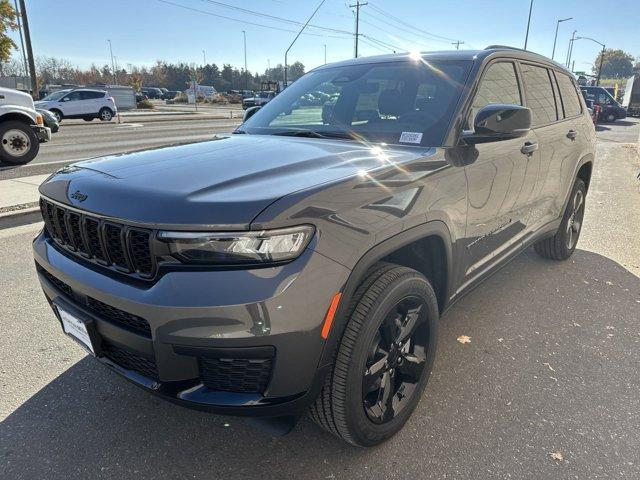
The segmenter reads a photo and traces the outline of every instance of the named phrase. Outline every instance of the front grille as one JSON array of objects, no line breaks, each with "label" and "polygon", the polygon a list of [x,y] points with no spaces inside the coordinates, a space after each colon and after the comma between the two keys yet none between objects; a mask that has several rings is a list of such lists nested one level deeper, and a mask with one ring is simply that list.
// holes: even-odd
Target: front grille
[{"label": "front grille", "polygon": [[40,206],[47,233],[55,240],[57,244],[91,262],[125,273],[138,275],[144,278],[153,278],[156,268],[155,258],[151,252],[152,230],[135,228],[116,223],[104,221],[94,216],[78,213],[41,199]]},{"label": "front grille", "polygon": [[122,348],[103,339],[101,346],[101,350],[103,355],[116,364],[125,369],[134,371],[143,376],[154,380],[158,379],[157,367],[155,361],[137,354],[127,349]]},{"label": "front grille", "polygon": [[223,358],[218,359],[199,357],[199,364],[200,372],[203,384],[208,388],[218,391],[222,391],[246,393],[263,393],[266,389],[271,376],[272,366],[273,362],[271,358],[257,359],[241,359],[231,358],[227,359]]},{"label": "front grille", "polygon": [[142,334],[151,339],[151,331],[150,326],[147,320],[111,306],[90,297],[87,297],[87,304],[88,308],[102,318],[106,320],[133,330]]}]

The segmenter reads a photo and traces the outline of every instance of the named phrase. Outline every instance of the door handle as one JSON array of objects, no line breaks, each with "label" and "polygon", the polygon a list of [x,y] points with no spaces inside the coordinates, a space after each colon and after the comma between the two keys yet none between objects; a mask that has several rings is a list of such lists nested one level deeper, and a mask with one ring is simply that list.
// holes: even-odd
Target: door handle
[{"label": "door handle", "polygon": [[538,150],[539,146],[537,141],[528,141],[522,146],[521,151],[521,153],[526,154],[524,155],[530,156],[532,155],[534,151]]},{"label": "door handle", "polygon": [[574,130],[569,130],[566,136],[568,136],[566,137],[572,140],[575,140],[578,134],[578,132]]}]

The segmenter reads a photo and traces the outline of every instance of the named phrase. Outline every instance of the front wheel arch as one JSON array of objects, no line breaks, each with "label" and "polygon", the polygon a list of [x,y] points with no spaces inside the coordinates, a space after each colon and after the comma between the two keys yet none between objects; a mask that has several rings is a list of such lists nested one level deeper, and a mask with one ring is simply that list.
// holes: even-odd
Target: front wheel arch
[{"label": "front wheel arch", "polygon": [[339,306],[334,317],[334,322],[324,347],[318,367],[321,368],[332,363],[338,345],[348,319],[348,308],[356,291],[366,278],[372,267],[377,263],[403,248],[415,242],[432,236],[440,238],[445,251],[445,279],[442,291],[442,299],[438,298],[440,313],[446,308],[451,293],[453,274],[453,243],[450,231],[447,225],[442,220],[432,220],[432,221],[413,227],[385,240],[368,250],[356,264],[342,289],[342,294]]}]

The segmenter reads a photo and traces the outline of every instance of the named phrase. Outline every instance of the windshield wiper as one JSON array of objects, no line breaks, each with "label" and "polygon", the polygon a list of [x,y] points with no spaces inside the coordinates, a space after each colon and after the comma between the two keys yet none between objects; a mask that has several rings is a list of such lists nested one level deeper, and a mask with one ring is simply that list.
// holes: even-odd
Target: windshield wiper
[{"label": "windshield wiper", "polygon": [[313,138],[352,138],[348,132],[319,132],[314,130],[298,128],[294,129],[292,129],[276,132],[272,135],[283,136],[291,136]]}]

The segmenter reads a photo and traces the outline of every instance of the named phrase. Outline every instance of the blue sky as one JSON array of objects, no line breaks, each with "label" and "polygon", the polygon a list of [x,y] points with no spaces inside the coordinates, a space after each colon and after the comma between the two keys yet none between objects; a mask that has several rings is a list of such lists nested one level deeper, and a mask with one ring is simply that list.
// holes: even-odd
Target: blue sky
[{"label": "blue sky", "polygon": [[[248,69],[263,72],[268,64],[284,63],[284,52],[295,35],[296,25],[223,7],[208,0],[165,0],[175,5],[158,0],[27,0],[34,54],[66,58],[76,65],[87,68],[92,62],[100,66],[110,61],[107,39],[111,39],[118,65],[126,68],[127,64],[150,65],[157,59],[202,64],[205,49],[207,62],[230,63],[239,67],[243,66],[242,30],[246,30]],[[452,48],[451,41],[439,38],[459,39],[466,43],[460,48],[482,48],[489,44],[523,45],[530,0],[369,0],[370,5],[362,7],[361,33],[380,42],[413,50],[439,50]],[[564,61],[571,32],[576,29],[579,35],[590,36],[612,47],[618,47],[640,58],[640,17],[639,0],[618,0],[613,8],[600,0],[534,0],[528,49],[550,56],[557,18],[571,17],[575,19],[561,24],[555,58]],[[301,60],[308,69],[323,63],[325,43],[328,63],[353,57],[353,38],[338,32],[310,30],[317,35],[302,35],[289,54],[290,62]],[[218,0],[223,3],[291,20],[304,22],[320,0]],[[311,23],[346,32],[353,32],[354,16],[347,0],[327,0]],[[574,49],[575,69],[588,71],[600,47],[591,41],[577,41]],[[361,45],[361,56],[391,51],[367,39]],[[279,28],[285,31],[241,23],[252,22]],[[419,34],[413,27],[435,34],[440,37]],[[210,14],[235,18],[242,22],[220,18]]]}]

